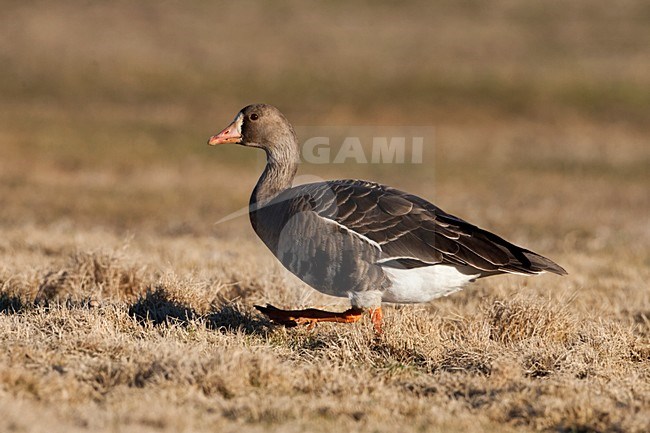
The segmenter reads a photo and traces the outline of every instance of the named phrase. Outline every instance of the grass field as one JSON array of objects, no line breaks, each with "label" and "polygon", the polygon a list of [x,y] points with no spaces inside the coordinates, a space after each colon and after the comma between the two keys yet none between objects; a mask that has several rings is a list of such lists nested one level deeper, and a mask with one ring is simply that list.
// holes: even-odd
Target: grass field
[{"label": "grass field", "polygon": [[[548,3],[507,1],[379,2],[304,4],[290,0],[271,4],[151,1],[98,3],[67,0],[59,3],[2,1],[0,63],[0,431],[68,432],[83,431],[236,431],[645,432],[650,430],[650,137],[650,9],[644,1]],[[570,275],[487,278],[452,296],[422,306],[386,306],[385,334],[375,339],[369,319],[354,325],[319,325],[315,330],[272,327],[252,306],[269,302],[277,306],[346,308],[345,302],[318,294],[287,273],[256,238],[246,217],[215,223],[245,205],[262,168],[257,152],[239,147],[207,148],[205,141],[251,101],[277,104],[296,126],[433,127],[436,138],[426,144],[424,164],[303,164],[298,174],[326,178],[357,177],[380,181],[422,195],[446,210],[558,261]]]}]

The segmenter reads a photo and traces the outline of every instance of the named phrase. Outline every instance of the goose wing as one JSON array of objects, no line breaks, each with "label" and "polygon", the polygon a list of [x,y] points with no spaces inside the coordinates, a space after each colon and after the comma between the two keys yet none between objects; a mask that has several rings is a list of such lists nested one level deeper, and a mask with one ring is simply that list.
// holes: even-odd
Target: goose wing
[{"label": "goose wing", "polygon": [[294,198],[293,203],[303,211],[310,211],[325,219],[328,225],[333,222],[346,228],[352,234],[365,241],[364,247],[375,249],[378,245],[381,251],[378,263],[384,266],[407,268],[444,264],[476,269],[484,276],[502,273],[536,274],[546,271],[562,275],[567,272],[554,262],[538,254],[515,245],[494,234],[447,213],[422,198],[376,183],[354,180],[341,180],[303,185],[288,190]]}]

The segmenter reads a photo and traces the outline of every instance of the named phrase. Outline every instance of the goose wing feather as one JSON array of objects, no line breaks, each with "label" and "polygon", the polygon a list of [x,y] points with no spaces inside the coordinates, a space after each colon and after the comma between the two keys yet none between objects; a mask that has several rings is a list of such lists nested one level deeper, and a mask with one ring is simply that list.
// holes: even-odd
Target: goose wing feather
[{"label": "goose wing feather", "polygon": [[338,180],[297,186],[286,191],[290,195],[294,211],[311,211],[323,218],[336,222],[364,238],[368,239],[381,246],[381,263],[391,262],[408,267],[427,266],[437,264],[445,264],[473,268],[480,271],[483,276],[499,273],[512,273],[535,274],[546,271],[562,275],[566,273],[564,269],[547,258],[508,242],[502,238],[445,212],[431,203],[417,196],[375,183],[355,180]]}]

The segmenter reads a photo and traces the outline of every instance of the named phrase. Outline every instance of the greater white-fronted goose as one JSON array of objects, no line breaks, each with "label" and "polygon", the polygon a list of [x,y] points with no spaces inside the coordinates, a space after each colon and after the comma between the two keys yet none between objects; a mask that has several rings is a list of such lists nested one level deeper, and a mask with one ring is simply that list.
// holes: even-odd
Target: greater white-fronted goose
[{"label": "greater white-fronted goose", "polygon": [[352,308],[342,313],[313,309],[299,310],[281,310],[269,305],[257,308],[275,322],[290,326],[326,321],[351,323],[360,319],[365,310],[369,311],[377,333],[381,331],[381,303],[422,303],[460,290],[465,284],[478,278],[504,273],[529,275],[547,272],[563,275],[567,272],[554,262],[538,254],[510,243],[498,236],[447,213],[422,198],[376,183],[359,180],[334,180],[290,187],[298,167],[299,153],[298,143],[292,126],[277,108],[264,104],[254,104],[243,108],[228,127],[208,140],[210,145],[233,143],[265,149],[268,163],[251,195],[249,213],[253,229],[271,251],[287,269],[316,290],[329,295],[349,298]]}]

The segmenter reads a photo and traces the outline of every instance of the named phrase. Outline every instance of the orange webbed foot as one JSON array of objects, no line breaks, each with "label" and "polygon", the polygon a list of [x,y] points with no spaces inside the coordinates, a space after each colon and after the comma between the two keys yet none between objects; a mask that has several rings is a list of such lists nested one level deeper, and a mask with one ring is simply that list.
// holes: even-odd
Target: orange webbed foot
[{"label": "orange webbed foot", "polygon": [[[333,312],[316,309],[286,310],[279,309],[269,304],[264,307],[256,305],[255,308],[263,314],[267,316],[272,322],[288,327],[294,327],[300,325],[307,325],[309,329],[313,329],[318,322],[354,323],[360,320],[363,316],[364,310],[359,308],[351,308],[343,312]],[[382,333],[382,324],[383,314],[380,307],[370,310],[370,315],[375,331],[378,335]]]}]

